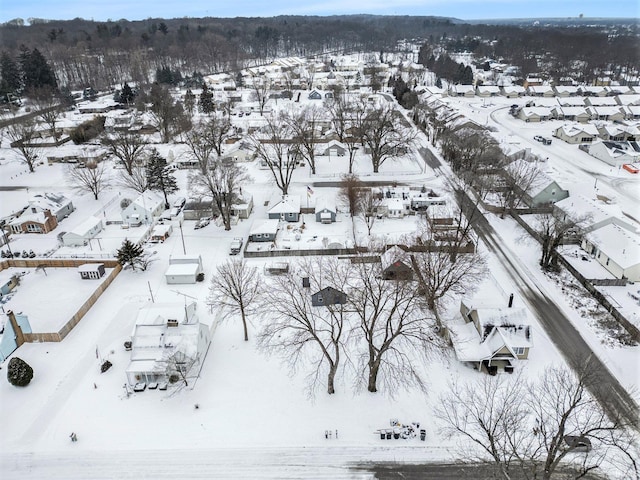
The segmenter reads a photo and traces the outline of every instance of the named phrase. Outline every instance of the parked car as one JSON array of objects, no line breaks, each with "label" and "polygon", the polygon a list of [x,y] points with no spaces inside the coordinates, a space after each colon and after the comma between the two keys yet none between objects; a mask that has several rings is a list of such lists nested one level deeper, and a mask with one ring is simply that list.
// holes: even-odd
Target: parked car
[{"label": "parked car", "polygon": [[174,201],[173,206],[173,207],[181,209],[185,204],[186,203],[186,199],[183,197],[179,197]]},{"label": "parked car", "polygon": [[196,223],[194,227],[194,229],[199,229],[207,226],[210,222],[210,218],[208,217],[201,217]]},{"label": "parked car", "polygon": [[544,137],[540,135],[536,135],[535,137],[534,135],[534,140],[541,142],[543,141]]}]

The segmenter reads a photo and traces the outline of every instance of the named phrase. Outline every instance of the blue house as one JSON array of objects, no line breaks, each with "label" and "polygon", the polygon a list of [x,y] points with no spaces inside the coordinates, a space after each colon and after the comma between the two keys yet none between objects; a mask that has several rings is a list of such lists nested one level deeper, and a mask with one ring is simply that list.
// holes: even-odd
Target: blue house
[{"label": "blue house", "polygon": [[328,224],[336,221],[336,208],[334,204],[323,197],[316,198],[315,215],[316,222],[324,223]]}]

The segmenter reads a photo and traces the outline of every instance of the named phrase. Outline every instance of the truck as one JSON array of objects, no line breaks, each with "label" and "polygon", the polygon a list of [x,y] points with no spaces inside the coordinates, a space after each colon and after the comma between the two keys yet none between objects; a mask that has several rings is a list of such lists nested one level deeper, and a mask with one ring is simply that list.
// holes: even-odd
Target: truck
[{"label": "truck", "polygon": [[235,237],[232,241],[230,247],[230,254],[233,255],[240,253],[243,243],[243,239],[240,237]]}]

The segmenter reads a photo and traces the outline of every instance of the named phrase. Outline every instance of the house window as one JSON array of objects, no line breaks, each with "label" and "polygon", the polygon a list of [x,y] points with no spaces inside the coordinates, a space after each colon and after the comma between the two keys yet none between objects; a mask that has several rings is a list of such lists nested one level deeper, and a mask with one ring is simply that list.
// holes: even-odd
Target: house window
[{"label": "house window", "polygon": [[27,224],[27,231],[30,232],[35,233],[39,233],[43,230],[42,229],[39,225],[35,224]]},{"label": "house window", "polygon": [[606,265],[609,265],[609,260],[611,259],[607,258]]},{"label": "house window", "polygon": [[323,299],[322,295],[318,295],[317,299],[318,303],[323,303]]},{"label": "house window", "polygon": [[516,347],[514,348],[514,352],[517,356],[521,356],[524,355],[525,351],[525,348],[523,347]]}]

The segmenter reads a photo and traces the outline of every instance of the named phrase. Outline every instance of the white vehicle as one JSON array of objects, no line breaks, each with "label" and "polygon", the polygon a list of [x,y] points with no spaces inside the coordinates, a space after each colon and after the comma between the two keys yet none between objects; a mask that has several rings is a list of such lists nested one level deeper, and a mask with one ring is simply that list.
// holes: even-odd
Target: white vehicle
[{"label": "white vehicle", "polygon": [[194,229],[199,229],[207,226],[210,222],[210,218],[208,217],[201,217],[196,223],[194,227]]},{"label": "white vehicle", "polygon": [[186,203],[186,199],[183,197],[179,197],[174,201],[173,206],[173,207],[181,209],[185,204]]},{"label": "white vehicle", "polygon": [[240,253],[243,243],[243,239],[239,237],[235,237],[231,243],[230,248],[230,254],[233,255]]}]

